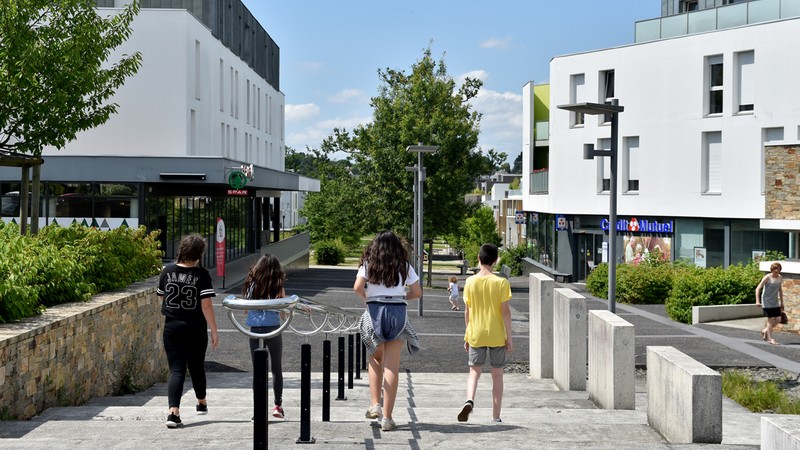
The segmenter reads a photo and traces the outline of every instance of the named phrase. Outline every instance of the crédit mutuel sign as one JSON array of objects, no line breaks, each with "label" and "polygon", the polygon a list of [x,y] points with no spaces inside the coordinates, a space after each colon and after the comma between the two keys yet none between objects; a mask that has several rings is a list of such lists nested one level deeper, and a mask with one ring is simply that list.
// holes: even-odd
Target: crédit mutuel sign
[{"label": "cr\u00e9dit mutuel sign", "polygon": [[[616,222],[616,231],[621,232],[658,233],[665,234],[674,234],[674,228],[673,221],[661,222],[654,220],[642,219],[640,220],[634,217],[629,220],[621,219]],[[603,219],[600,224],[603,231],[609,231],[609,223],[608,219]]]}]

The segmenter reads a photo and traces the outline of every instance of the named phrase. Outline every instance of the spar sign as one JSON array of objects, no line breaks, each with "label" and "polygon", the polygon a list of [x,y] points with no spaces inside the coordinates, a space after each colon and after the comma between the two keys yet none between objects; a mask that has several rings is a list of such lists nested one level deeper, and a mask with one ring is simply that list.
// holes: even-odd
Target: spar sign
[{"label": "spar sign", "polygon": [[225,273],[226,243],[226,232],[224,222],[221,217],[217,217],[216,222],[215,256],[216,264],[216,272],[217,276],[224,277]]}]

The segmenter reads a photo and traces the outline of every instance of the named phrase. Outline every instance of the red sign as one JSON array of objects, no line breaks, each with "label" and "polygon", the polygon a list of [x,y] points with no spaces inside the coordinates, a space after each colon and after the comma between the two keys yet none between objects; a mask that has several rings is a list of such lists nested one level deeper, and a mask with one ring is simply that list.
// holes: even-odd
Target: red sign
[{"label": "red sign", "polygon": [[226,194],[233,196],[248,196],[248,191],[245,189],[228,189]]},{"label": "red sign", "polygon": [[215,252],[216,260],[216,274],[221,277],[225,275],[226,245],[226,232],[224,222],[221,217],[217,217],[216,226]]}]

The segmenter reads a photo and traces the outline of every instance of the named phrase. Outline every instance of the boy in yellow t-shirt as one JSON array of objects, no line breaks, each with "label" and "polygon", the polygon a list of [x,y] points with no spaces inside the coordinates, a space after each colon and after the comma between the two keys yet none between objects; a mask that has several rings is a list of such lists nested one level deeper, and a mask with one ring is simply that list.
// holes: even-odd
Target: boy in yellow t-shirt
[{"label": "boy in yellow t-shirt", "polygon": [[492,422],[503,422],[500,418],[503,392],[503,371],[506,360],[506,352],[513,352],[510,308],[508,302],[512,296],[508,280],[492,273],[492,268],[498,259],[498,247],[493,244],[483,244],[480,249],[479,258],[480,271],[466,280],[463,292],[463,300],[465,304],[465,321],[466,327],[464,348],[468,352],[470,370],[467,383],[467,400],[458,416],[458,422],[466,422],[474,407],[474,399],[484,363],[489,356],[493,384],[492,395]]}]

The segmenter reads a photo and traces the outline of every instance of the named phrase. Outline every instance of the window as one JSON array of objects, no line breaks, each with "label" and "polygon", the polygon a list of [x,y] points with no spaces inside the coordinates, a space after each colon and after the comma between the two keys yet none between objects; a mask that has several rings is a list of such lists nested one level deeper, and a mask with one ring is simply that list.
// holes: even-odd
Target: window
[{"label": "window", "polygon": [[232,66],[230,68],[230,96],[229,94],[230,100],[230,114],[232,118],[234,115],[235,87],[234,82],[234,70]]},{"label": "window", "polygon": [[[600,79],[601,83],[600,103],[610,103],[615,96],[614,89],[615,91],[615,74],[614,70],[602,71]],[[604,114],[602,117],[602,123],[610,123],[612,119],[612,114]]]},{"label": "window", "polygon": [[623,139],[623,184],[626,192],[639,192],[639,181],[640,177],[639,170],[640,165],[639,160],[640,160],[639,137],[627,137]]},{"label": "window", "polygon": [[679,12],[682,13],[699,10],[698,9],[698,0],[681,0],[679,6]]},{"label": "window", "polygon": [[200,42],[195,40],[195,58],[194,62],[195,68],[195,98],[200,101],[201,98],[201,55]]},{"label": "window", "polygon": [[742,112],[753,111],[754,107],[754,51],[748,51],[746,52],[740,52],[735,54],[737,77],[736,83],[737,87],[738,112]]},{"label": "window", "polygon": [[246,110],[247,108],[246,115],[246,122],[248,125],[252,122],[250,121],[251,101],[251,88],[250,81],[248,78],[246,81]]},{"label": "window", "polygon": [[[597,162],[599,186],[599,192],[609,192],[611,187],[611,172],[610,157],[596,157]],[[607,138],[599,139],[596,146],[597,150],[610,150],[611,140]]]},{"label": "window", "polygon": [[190,112],[190,142],[189,155],[197,155],[197,147],[196,149],[197,141],[196,136],[197,132],[196,117],[196,113],[193,108]]},{"label": "window", "polygon": [[224,63],[221,58],[219,61],[219,110],[224,112]]},{"label": "window", "polygon": [[722,141],[721,132],[703,132],[702,161],[702,169],[701,192],[706,193],[721,193],[722,163]]},{"label": "window", "polygon": [[235,118],[239,120],[239,74],[238,69],[235,73],[234,95],[235,97],[234,101],[235,113]]},{"label": "window", "polygon": [[723,64],[722,55],[716,55],[707,58],[707,72],[706,76],[708,89],[708,114],[721,114],[723,110]]},{"label": "window", "polygon": [[[585,78],[584,74],[576,74],[571,76],[571,82],[570,103],[577,103],[585,101]],[[573,126],[583,126],[584,122],[584,114],[582,113],[570,112],[571,119],[570,122]]]}]

